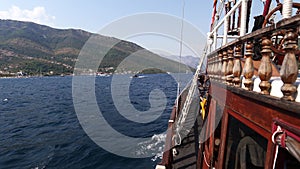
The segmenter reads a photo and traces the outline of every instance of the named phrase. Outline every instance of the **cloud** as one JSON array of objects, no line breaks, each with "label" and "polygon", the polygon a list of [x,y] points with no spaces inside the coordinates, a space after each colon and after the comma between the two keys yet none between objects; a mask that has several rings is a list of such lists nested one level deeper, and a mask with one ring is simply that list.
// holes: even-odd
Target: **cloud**
[{"label": "cloud", "polygon": [[9,19],[23,21],[29,21],[41,24],[52,25],[53,25],[53,21],[55,20],[55,16],[54,16],[47,14],[45,8],[40,6],[35,7],[31,10],[25,9],[21,9],[21,8],[17,6],[13,6],[7,11],[0,11],[0,19]]}]

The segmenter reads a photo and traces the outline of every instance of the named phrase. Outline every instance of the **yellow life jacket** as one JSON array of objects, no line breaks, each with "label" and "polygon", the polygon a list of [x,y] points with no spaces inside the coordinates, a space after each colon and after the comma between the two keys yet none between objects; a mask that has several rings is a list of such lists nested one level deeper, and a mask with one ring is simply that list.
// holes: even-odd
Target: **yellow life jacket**
[{"label": "yellow life jacket", "polygon": [[202,118],[204,119],[205,117],[205,105],[207,100],[206,100],[204,97],[200,103],[201,109]]}]

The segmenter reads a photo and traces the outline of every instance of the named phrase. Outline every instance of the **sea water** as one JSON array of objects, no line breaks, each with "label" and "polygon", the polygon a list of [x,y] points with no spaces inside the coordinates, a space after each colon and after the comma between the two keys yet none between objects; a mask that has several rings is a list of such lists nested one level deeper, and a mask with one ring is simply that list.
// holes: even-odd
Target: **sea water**
[{"label": "sea water", "polygon": [[[176,80],[168,74],[158,74],[154,75],[146,75],[142,78],[131,78],[126,75],[118,75],[120,79],[131,79],[128,89],[129,93],[124,93],[117,91],[114,93],[125,94],[124,98],[129,98],[130,102],[138,112],[148,111],[153,105],[149,101],[149,95],[154,89],[158,89],[163,92],[166,97],[166,104],[160,116],[152,122],[144,123],[133,122],[120,115],[117,109],[114,105],[114,100],[112,95],[113,77],[95,77],[95,92],[98,105],[104,117],[115,130],[130,137],[150,137],[148,141],[138,143],[140,148],[135,151],[136,155],[142,155],[150,150],[155,152],[152,156],[145,158],[133,158],[123,157],[107,151],[93,141],[84,131],[78,120],[74,107],[72,95],[72,76],[58,77],[44,77],[22,78],[0,79],[0,169],[20,168],[31,169],[61,169],[66,168],[79,169],[83,168],[98,169],[111,168],[115,169],[134,168],[149,169],[154,167],[161,159],[165,137],[164,131],[166,131],[169,117],[176,96],[177,88]],[[123,90],[122,84],[118,84],[113,90]],[[116,140],[116,144],[123,144],[122,140]],[[187,80],[191,76],[185,76]]]}]

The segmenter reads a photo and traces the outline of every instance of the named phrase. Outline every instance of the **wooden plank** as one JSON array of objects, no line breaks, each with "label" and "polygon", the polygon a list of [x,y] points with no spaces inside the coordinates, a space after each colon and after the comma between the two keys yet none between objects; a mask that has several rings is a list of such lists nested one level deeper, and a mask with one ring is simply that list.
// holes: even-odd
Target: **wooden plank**
[{"label": "wooden plank", "polygon": [[230,86],[226,86],[223,84],[219,84],[212,81],[212,87],[216,94],[211,95],[219,102],[226,102],[226,106],[228,106],[232,111],[237,113],[241,116],[250,120],[257,125],[263,128],[269,132],[271,132],[271,127],[273,119],[277,118],[281,119],[285,121],[291,121],[291,123],[297,126],[300,124],[300,104],[298,103],[286,101],[270,96],[262,95],[256,92],[248,91],[243,89]]},{"label": "wooden plank", "polygon": [[227,86],[227,89],[231,91],[231,92],[244,97],[244,99],[254,100],[254,101],[258,102],[258,104],[266,105],[272,109],[277,110],[275,111],[279,112],[292,116],[300,118],[300,103],[283,100],[280,98],[268,95],[263,95],[257,92],[251,91],[245,91],[245,90],[241,88],[237,88],[232,86]]},{"label": "wooden plank", "polygon": [[[165,143],[163,155],[162,160],[160,164],[161,165],[163,165],[167,167],[167,168],[171,168],[172,158],[172,151],[171,153],[172,145],[173,128],[173,122],[169,122],[168,125],[168,129],[166,139],[166,143]],[[175,120],[176,109],[175,105],[173,108],[170,116],[170,120]]]},{"label": "wooden plank", "polygon": [[214,141],[215,137],[214,133],[215,127],[216,109],[217,104],[216,100],[215,100],[212,98],[210,103],[209,114],[208,113],[209,119],[208,117],[209,123],[209,129],[208,134],[209,134],[207,138],[209,138],[209,159],[211,165],[212,163],[211,161],[213,160],[214,152]]},{"label": "wooden plank", "polygon": [[258,125],[253,121],[249,118],[247,118],[244,116],[236,112],[231,111],[233,110],[228,110],[228,113],[239,121],[241,122],[259,134],[267,139],[270,137],[271,137],[271,133],[266,130],[259,125]]},{"label": "wooden plank", "polygon": [[214,141],[214,127],[216,108],[216,104],[217,104],[216,100],[212,98],[210,101],[209,112],[206,119],[207,123],[206,128],[205,137],[208,138],[203,144],[204,149],[202,157],[203,155],[203,161],[201,167],[201,169],[209,169],[213,159]]},{"label": "wooden plank", "polygon": [[226,107],[225,107],[223,111],[222,124],[221,129],[221,133],[224,133],[222,134],[221,135],[220,141],[221,139],[221,141],[219,149],[219,156],[218,154],[219,159],[218,163],[217,168],[223,168],[224,164],[224,156],[226,148],[227,140],[227,135],[228,131],[227,133],[228,127],[228,115]]},{"label": "wooden plank", "polygon": [[270,96],[262,95],[258,93],[250,91],[246,91],[243,89],[230,86],[220,83],[212,82],[212,88],[214,92],[212,95],[217,101],[224,103],[226,111],[224,111],[222,123],[222,132],[223,133],[221,140],[221,147],[220,147],[218,168],[222,168],[224,164],[224,152],[226,148],[226,142],[228,123],[228,114],[245,124],[252,129],[268,140],[268,145],[266,154],[265,169],[272,168],[273,164],[275,150],[275,146],[271,140],[272,130],[272,126],[273,120],[277,118],[282,120],[287,121],[293,125],[299,126],[300,122],[300,104],[298,103],[286,101]]}]

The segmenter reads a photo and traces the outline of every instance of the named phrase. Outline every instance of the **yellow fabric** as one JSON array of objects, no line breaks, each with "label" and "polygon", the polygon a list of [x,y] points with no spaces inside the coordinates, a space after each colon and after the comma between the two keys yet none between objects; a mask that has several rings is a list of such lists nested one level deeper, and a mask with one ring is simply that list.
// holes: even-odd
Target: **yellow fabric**
[{"label": "yellow fabric", "polygon": [[206,100],[204,97],[200,103],[201,109],[202,118],[204,119],[205,117],[205,108]]}]

